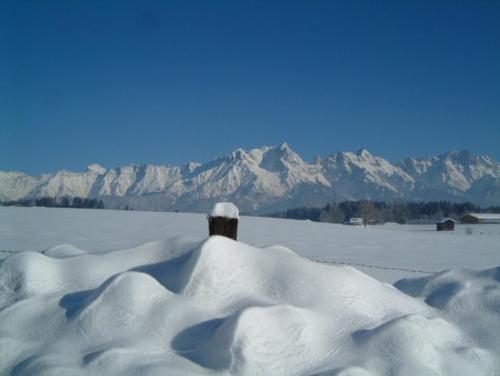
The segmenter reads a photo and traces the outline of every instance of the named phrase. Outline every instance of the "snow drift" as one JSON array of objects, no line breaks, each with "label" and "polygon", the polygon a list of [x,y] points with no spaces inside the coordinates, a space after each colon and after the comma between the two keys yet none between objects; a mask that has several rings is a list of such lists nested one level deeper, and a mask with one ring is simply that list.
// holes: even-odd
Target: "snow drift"
[{"label": "snow drift", "polygon": [[56,246],[43,254],[23,251],[0,262],[0,373],[17,375],[92,374],[112,375],[133,374],[163,375],[167,374],[360,375],[498,375],[500,371],[500,268],[480,272],[452,271],[421,279],[400,281],[394,286],[382,283],[353,268],[324,265],[310,261],[281,246],[258,248],[216,236],[199,243],[193,239],[179,238],[154,242],[127,249],[98,254],[92,254],[69,245]]}]

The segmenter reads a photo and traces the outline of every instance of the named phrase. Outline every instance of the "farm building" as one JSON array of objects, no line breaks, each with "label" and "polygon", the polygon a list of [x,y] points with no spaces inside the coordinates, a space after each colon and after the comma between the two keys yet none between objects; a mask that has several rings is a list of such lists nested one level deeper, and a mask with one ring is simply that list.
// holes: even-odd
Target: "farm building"
[{"label": "farm building", "polygon": [[352,225],[357,225],[362,226],[364,223],[363,218],[357,217],[352,217],[348,220],[347,224]]},{"label": "farm building", "polygon": [[456,221],[450,218],[444,218],[436,224],[436,227],[437,231],[453,231],[455,226]]},{"label": "farm building", "polygon": [[461,217],[460,220],[462,224],[500,224],[500,214],[490,213],[471,213]]}]

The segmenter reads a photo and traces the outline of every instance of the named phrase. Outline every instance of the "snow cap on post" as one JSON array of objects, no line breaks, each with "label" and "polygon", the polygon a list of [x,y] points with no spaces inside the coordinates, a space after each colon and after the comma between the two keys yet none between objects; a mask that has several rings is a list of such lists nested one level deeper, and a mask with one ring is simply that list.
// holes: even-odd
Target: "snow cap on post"
[{"label": "snow cap on post", "polygon": [[208,216],[210,218],[217,217],[221,217],[230,218],[238,220],[239,218],[239,211],[237,207],[233,203],[229,202],[218,202],[212,207],[211,211]]},{"label": "snow cap on post", "polygon": [[210,212],[207,216],[209,224],[209,236],[218,235],[227,237],[237,241],[237,234],[239,215],[238,208],[234,204],[227,202],[220,202],[215,204]]}]

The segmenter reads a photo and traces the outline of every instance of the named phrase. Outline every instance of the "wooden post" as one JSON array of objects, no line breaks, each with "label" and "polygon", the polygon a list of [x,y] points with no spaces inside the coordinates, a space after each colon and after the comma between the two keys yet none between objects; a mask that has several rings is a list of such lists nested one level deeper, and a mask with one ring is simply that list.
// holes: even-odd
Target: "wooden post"
[{"label": "wooden post", "polygon": [[209,236],[218,235],[227,237],[237,241],[237,235],[239,216],[238,208],[234,204],[227,202],[221,202],[216,204],[215,204],[211,211],[207,216],[209,224]]}]

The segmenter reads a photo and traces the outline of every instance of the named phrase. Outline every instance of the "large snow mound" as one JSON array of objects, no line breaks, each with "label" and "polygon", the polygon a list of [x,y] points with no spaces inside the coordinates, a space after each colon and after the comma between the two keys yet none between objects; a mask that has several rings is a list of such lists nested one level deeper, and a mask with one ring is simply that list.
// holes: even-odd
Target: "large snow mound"
[{"label": "large snow mound", "polygon": [[303,375],[317,374],[340,375],[498,375],[500,371],[500,268],[480,272],[466,271],[449,272],[422,279],[400,281],[394,286],[380,282],[351,267],[325,265],[310,261],[281,246],[258,248],[216,236],[200,242],[185,237],[147,243],[133,248],[94,254],[67,244],[53,248],[44,253],[21,252],[0,262],[0,373],[18,375],[64,375],[183,374]]}]

